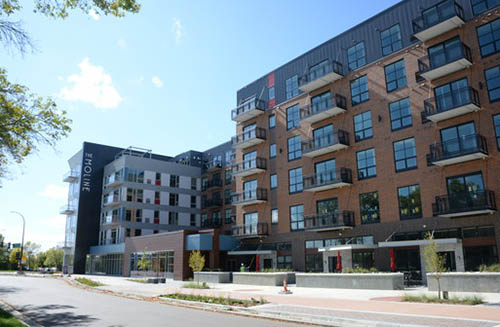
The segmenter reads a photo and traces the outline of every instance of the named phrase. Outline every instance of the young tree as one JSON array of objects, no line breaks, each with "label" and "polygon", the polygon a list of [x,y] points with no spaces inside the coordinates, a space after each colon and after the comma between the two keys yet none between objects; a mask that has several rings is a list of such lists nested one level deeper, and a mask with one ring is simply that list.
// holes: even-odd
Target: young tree
[{"label": "young tree", "polygon": [[141,256],[141,259],[137,262],[137,266],[139,270],[147,271],[149,268],[151,264],[151,262],[148,257],[148,256],[144,250]]},{"label": "young tree", "polygon": [[48,267],[56,267],[58,271],[61,271],[63,262],[64,250],[55,248],[50,248],[50,249],[46,251],[46,258],[44,262],[44,265]]},{"label": "young tree", "polygon": [[20,254],[21,249],[19,248],[15,248],[11,250],[9,257],[9,261],[11,264],[11,266],[17,267],[19,262],[18,253]]},{"label": "young tree", "polygon": [[45,267],[45,262],[47,255],[46,257],[46,252],[45,252],[41,251],[43,252],[39,252],[37,256],[36,255],[37,267]]},{"label": "young tree", "polygon": [[[189,267],[192,269],[193,273],[202,271],[204,267],[205,263],[205,258],[198,249],[194,251],[192,251],[189,257]],[[197,280],[198,285],[199,284],[199,280]]]},{"label": "young tree", "polygon": [[37,263],[36,256],[42,246],[38,244],[30,241],[29,241],[24,245],[24,254],[27,258],[28,262],[28,267],[33,270],[37,267]]},{"label": "young tree", "polygon": [[435,278],[438,286],[438,296],[441,300],[441,291],[440,280],[442,273],[446,271],[445,264],[445,260],[444,256],[438,254],[437,248],[437,244],[434,238],[432,233],[428,232],[424,238],[430,243],[424,247],[423,253],[426,264],[426,268],[427,272],[434,273],[433,278]]}]

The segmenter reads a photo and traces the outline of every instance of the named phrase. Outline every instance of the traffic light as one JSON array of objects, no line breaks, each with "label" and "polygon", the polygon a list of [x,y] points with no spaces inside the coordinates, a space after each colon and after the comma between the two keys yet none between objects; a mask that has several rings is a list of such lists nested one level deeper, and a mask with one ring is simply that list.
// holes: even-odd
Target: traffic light
[{"label": "traffic light", "polygon": [[20,260],[21,256],[21,254],[19,250],[17,253],[16,251],[16,260]]}]

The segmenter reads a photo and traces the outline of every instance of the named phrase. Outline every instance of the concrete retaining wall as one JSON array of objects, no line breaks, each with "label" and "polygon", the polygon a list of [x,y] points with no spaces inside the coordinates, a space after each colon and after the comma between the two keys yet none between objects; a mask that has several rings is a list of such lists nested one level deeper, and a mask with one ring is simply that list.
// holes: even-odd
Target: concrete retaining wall
[{"label": "concrete retaining wall", "polygon": [[[441,289],[442,291],[457,292],[487,292],[500,293],[500,273],[480,272],[471,272],[467,273],[455,272],[443,273],[440,279]],[[437,291],[438,289],[437,281],[434,274],[427,274],[428,287],[429,291]]]},{"label": "concrete retaining wall", "polygon": [[232,278],[231,274],[233,273],[229,272],[195,272],[194,275],[194,281],[196,281],[208,283],[231,283]]},{"label": "concrete retaining wall", "polygon": [[329,288],[356,289],[370,289],[393,290],[399,290],[404,288],[403,273],[354,273],[350,274],[346,273],[296,273],[296,287]]},{"label": "concrete retaining wall", "polygon": [[286,279],[288,284],[295,284],[295,273],[279,272],[262,273],[240,272],[234,272],[233,275],[233,283],[236,284],[257,285],[274,286],[283,286],[283,280]]}]

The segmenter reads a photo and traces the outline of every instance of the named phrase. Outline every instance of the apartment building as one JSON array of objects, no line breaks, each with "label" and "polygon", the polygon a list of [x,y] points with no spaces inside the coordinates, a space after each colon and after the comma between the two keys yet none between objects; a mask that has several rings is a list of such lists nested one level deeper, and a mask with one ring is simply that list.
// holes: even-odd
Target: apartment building
[{"label": "apartment building", "polygon": [[232,120],[236,122],[236,136],[231,140],[237,156],[231,170],[236,184],[232,199],[237,219],[231,235],[241,240],[241,246],[233,254],[252,269],[273,268],[289,268],[301,271],[335,271],[340,256],[343,268],[360,267],[390,271],[390,257],[395,255],[397,270],[410,272],[411,278],[417,282],[425,278],[425,265],[422,258],[425,233],[432,231],[449,269],[459,271],[478,269],[478,265],[499,262],[500,225],[497,207],[500,191],[500,16],[499,1],[473,0],[406,0],[395,5],[298,57],[237,91],[238,106],[232,112]]}]

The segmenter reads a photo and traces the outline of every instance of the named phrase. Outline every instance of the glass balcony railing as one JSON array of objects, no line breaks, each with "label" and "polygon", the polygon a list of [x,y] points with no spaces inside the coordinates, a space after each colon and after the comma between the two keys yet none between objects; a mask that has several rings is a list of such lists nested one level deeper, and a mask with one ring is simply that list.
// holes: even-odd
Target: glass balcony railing
[{"label": "glass balcony railing", "polygon": [[470,87],[465,87],[428,99],[424,101],[424,107],[423,118],[437,122],[455,117],[475,111],[480,110],[480,100],[478,91]]},{"label": "glass balcony railing", "polygon": [[67,204],[60,207],[60,214],[67,215],[71,215],[75,213],[76,207],[71,204]]},{"label": "glass balcony railing", "polygon": [[207,209],[208,208],[222,206],[222,199],[217,198],[213,198],[211,199],[206,199],[202,200],[201,204],[201,208],[203,209]]},{"label": "glass balcony railing", "polygon": [[305,106],[300,109],[300,120],[310,123],[314,123],[330,117],[334,116],[347,110],[347,102],[345,97],[339,94],[335,94],[330,98],[326,98],[321,101],[316,103],[312,103]]},{"label": "glass balcony railing", "polygon": [[314,137],[303,142],[302,143],[302,152],[304,156],[313,157],[333,152],[338,150],[343,149],[349,146],[349,133],[343,130],[338,130],[337,132],[316,137]]},{"label": "glass balcony railing", "polygon": [[344,72],[342,64],[336,61],[328,61],[323,64],[319,64],[312,67],[304,75],[300,76],[298,80],[299,84],[299,89],[305,92],[310,92],[316,89],[326,85],[330,83],[343,77],[344,76]]},{"label": "glass balcony railing", "polygon": [[482,190],[480,191],[460,192],[458,193],[445,195],[436,197],[436,202],[432,204],[433,210],[433,216],[452,217],[468,216],[470,215],[492,213],[497,211],[494,192],[489,190]]},{"label": "glass balcony railing", "polygon": [[354,227],[354,212],[350,211],[341,211],[337,210],[331,213],[309,215],[304,217],[304,230],[316,230],[320,231],[329,230],[334,230],[345,229]]},{"label": "glass balcony railing", "polygon": [[221,218],[217,218],[215,219],[207,219],[202,221],[200,227],[203,228],[216,228],[222,226],[222,220]]},{"label": "glass balcony railing", "polygon": [[101,221],[101,225],[112,225],[119,224],[121,221],[121,217],[118,215],[110,215],[112,216],[107,216],[102,218]]},{"label": "glass balcony railing", "polygon": [[256,98],[247,101],[242,104],[235,109],[232,110],[232,120],[239,122],[245,121],[252,118],[264,113],[267,108],[267,104],[266,101]]},{"label": "glass balcony railing", "polygon": [[74,170],[70,171],[63,175],[63,182],[65,182],[74,183],[78,181],[79,175],[78,171]]},{"label": "glass balcony railing", "polygon": [[213,161],[214,160],[210,161],[205,164],[205,168],[209,171],[215,170],[223,167],[223,164],[221,160],[217,160]]},{"label": "glass balcony railing", "polygon": [[247,205],[259,203],[268,201],[267,200],[267,189],[261,188],[256,188],[258,189],[249,190],[232,194],[232,204],[235,205]]},{"label": "glass balcony railing", "polygon": [[420,16],[413,20],[412,24],[415,37],[424,42],[460,26],[464,24],[464,12],[462,7],[454,0],[446,0],[424,10],[423,9]]},{"label": "glass balcony railing", "polygon": [[267,162],[266,159],[261,157],[250,159],[239,162],[232,165],[232,175],[235,176],[239,175],[240,176],[247,176],[267,170],[266,169]]},{"label": "glass balcony railing", "polygon": [[207,183],[202,184],[202,191],[205,191],[212,188],[217,188],[222,187],[222,179],[213,179],[206,182]]},{"label": "glass balcony railing", "polygon": [[266,130],[262,128],[257,127],[257,128],[249,130],[232,137],[232,146],[235,148],[239,148],[243,149],[260,143],[266,141]]},{"label": "glass balcony railing", "polygon": [[419,75],[428,80],[433,80],[464,69],[472,65],[472,56],[470,48],[461,42],[457,41],[451,45],[443,48],[419,59],[418,58]]},{"label": "glass balcony railing", "polygon": [[237,225],[232,227],[232,235],[233,237],[244,238],[248,238],[255,237],[264,236],[268,235],[268,224],[266,223],[254,223],[256,224]]},{"label": "glass balcony railing", "polygon": [[105,196],[103,202],[103,204],[108,206],[113,205],[115,205],[121,202],[120,197],[119,195],[115,194],[110,194],[112,195]]},{"label": "glass balcony railing", "polygon": [[339,169],[321,172],[318,172],[314,174],[303,178],[304,186],[304,190],[317,191],[321,191],[334,188],[345,186],[352,184],[352,173],[351,169],[347,168],[339,168]]},{"label": "glass balcony railing", "polygon": [[448,140],[444,142],[430,145],[430,152],[427,157],[428,162],[435,165],[443,166],[483,158],[488,156],[488,152],[486,139],[481,135],[477,134],[473,134],[462,137],[456,139]]}]

